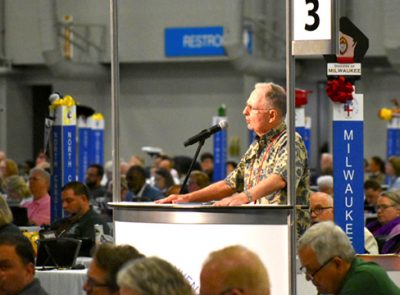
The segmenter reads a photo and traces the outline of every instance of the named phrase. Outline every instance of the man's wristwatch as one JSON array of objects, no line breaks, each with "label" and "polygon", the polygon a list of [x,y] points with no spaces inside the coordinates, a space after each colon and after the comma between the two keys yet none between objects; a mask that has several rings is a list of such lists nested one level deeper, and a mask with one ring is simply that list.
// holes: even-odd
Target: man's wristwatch
[{"label": "man's wristwatch", "polygon": [[244,190],[244,192],[247,197],[247,199],[248,203],[254,202],[253,201],[253,197],[249,191],[248,190]]}]

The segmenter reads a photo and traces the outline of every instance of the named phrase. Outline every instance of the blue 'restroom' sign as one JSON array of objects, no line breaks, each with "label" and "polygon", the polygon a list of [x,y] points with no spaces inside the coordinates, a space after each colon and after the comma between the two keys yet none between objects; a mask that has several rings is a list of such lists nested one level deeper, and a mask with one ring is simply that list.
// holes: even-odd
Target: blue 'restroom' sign
[{"label": "blue 'restroom' sign", "polygon": [[225,51],[223,45],[223,38],[224,32],[222,26],[216,26],[212,27],[179,28],[165,28],[165,53],[166,57],[176,57],[199,56],[225,56]]}]

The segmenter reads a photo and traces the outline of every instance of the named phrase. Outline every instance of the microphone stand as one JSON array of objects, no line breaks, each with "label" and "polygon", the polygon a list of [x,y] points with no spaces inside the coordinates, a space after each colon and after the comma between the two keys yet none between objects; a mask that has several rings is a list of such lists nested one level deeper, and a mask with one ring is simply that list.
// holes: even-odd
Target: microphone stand
[{"label": "microphone stand", "polygon": [[197,159],[201,149],[205,142],[205,139],[201,140],[200,140],[194,157],[189,168],[189,169],[183,182],[179,193],[181,194],[183,193],[189,178]]}]

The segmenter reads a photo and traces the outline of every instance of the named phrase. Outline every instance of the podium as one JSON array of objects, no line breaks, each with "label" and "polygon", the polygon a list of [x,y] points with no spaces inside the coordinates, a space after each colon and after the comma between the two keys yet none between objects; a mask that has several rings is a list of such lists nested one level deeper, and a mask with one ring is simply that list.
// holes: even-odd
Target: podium
[{"label": "podium", "polygon": [[230,245],[242,245],[257,253],[267,268],[271,284],[271,295],[288,295],[290,291],[290,278],[289,274],[290,262],[296,259],[290,259],[290,248],[289,241],[290,227],[287,222],[291,207],[283,205],[278,206],[264,205],[217,207],[193,203],[187,204],[166,204],[160,205],[152,203],[117,202],[109,204],[114,208],[114,235],[116,244],[130,244],[147,256],[157,256],[170,262],[183,272],[194,288],[199,292],[199,278],[202,265],[209,253]]}]

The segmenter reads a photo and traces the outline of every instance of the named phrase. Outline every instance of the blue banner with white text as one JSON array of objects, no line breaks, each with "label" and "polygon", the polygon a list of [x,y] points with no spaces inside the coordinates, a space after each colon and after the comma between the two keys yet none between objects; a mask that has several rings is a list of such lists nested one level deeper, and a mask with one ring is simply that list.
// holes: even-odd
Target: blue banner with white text
[{"label": "blue banner with white text", "polygon": [[53,171],[51,179],[51,221],[53,222],[59,219],[63,218],[62,203],[61,190],[63,186],[69,182],[76,180],[76,125],[71,125],[65,126],[55,125],[52,132],[53,156]]},{"label": "blue banner with white text", "polygon": [[[215,182],[225,179],[226,175],[226,171],[227,149],[227,129],[224,129],[218,132],[213,135],[213,146],[214,164],[213,177],[212,181]],[[213,124],[216,125],[221,121],[225,121],[228,119],[225,117],[213,117]]]},{"label": "blue banner with white text", "polygon": [[88,168],[90,161],[90,128],[86,127],[79,127],[79,155],[78,176],[78,180],[82,182],[85,182],[87,168]]},{"label": "blue banner with white text", "polygon": [[335,223],[339,225],[346,233],[351,241],[357,253],[364,253],[364,191],[363,187],[364,179],[364,175],[363,126],[363,121],[333,121],[333,132],[334,142],[333,146],[334,168],[334,207]]},{"label": "blue banner with white text", "polygon": [[225,50],[223,44],[223,37],[224,31],[222,26],[216,26],[214,27],[203,27],[181,28],[166,28],[164,36],[165,38],[165,55],[168,57],[201,56],[225,56]]}]

